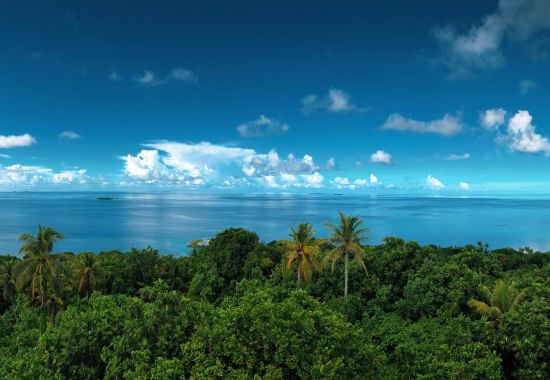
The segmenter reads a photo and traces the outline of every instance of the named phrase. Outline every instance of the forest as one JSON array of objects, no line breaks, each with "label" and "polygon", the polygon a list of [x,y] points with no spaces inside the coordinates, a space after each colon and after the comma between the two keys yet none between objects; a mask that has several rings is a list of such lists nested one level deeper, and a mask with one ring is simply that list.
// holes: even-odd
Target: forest
[{"label": "forest", "polygon": [[206,246],[192,248],[189,255],[178,257],[164,255],[153,248],[93,253],[56,252],[54,244],[63,238],[63,233],[42,225],[34,232],[20,235],[21,252],[0,256],[0,379],[490,379],[550,379],[550,253],[524,248],[492,249],[480,242],[462,247],[442,247],[387,237],[382,244],[369,245],[369,232],[359,217],[341,214],[321,227],[303,223],[289,229],[288,238],[264,243],[256,233],[239,228],[228,228],[212,238]]}]

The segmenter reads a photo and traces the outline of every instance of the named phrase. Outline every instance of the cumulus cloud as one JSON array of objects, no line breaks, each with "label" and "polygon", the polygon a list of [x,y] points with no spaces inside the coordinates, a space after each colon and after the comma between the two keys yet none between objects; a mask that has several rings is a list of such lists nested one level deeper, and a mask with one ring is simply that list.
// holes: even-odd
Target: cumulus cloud
[{"label": "cumulus cloud", "polygon": [[546,0],[499,0],[497,11],[488,15],[479,23],[471,27],[466,33],[461,33],[451,26],[435,29],[434,35],[440,46],[442,54],[440,61],[449,67],[451,77],[455,78],[470,75],[473,70],[495,68],[503,66],[505,62],[502,50],[502,46],[505,40],[518,43],[527,43],[537,39],[544,32],[550,28],[550,3]]},{"label": "cumulus cloud", "polygon": [[315,163],[312,157],[306,154],[301,158],[296,158],[292,153],[285,157],[280,157],[276,150],[272,150],[267,153],[259,153],[252,149],[234,147],[230,147],[203,142],[195,144],[190,144],[166,141],[144,144],[145,148],[135,155],[130,154],[121,158],[124,162],[124,172],[128,179],[139,183],[172,184],[179,184],[188,186],[217,185],[226,187],[244,185],[254,185],[267,186],[273,188],[296,188],[300,187],[313,188],[322,186],[324,177],[319,171],[327,169]]},{"label": "cumulus cloud", "polygon": [[280,157],[276,150],[273,149],[266,154],[256,154],[250,155],[244,158],[244,163],[242,167],[243,173],[247,176],[256,176],[279,175],[280,173],[295,174],[311,174],[320,170],[320,166],[314,162],[312,156],[306,154],[301,159],[297,158],[292,154],[290,154],[285,158]]},{"label": "cumulus cloud", "polygon": [[536,129],[532,122],[533,119],[529,112],[520,110],[508,121],[507,136],[508,144],[509,148],[515,151],[530,153],[536,153],[543,152],[548,155],[550,154],[550,144],[548,138],[542,136],[535,131]]},{"label": "cumulus cloud", "polygon": [[461,115],[453,116],[447,113],[440,119],[429,121],[420,121],[407,118],[399,114],[391,114],[381,128],[385,129],[401,131],[408,131],[418,133],[428,133],[439,134],[445,136],[454,136],[462,133],[464,129],[460,116]]},{"label": "cumulus cloud", "polygon": [[354,180],[350,180],[349,178],[345,177],[341,177],[337,176],[330,182],[333,186],[339,189],[348,189],[352,190],[369,187],[375,187],[381,184],[378,179],[374,174],[371,174],[369,178],[367,179],[362,178],[358,178]]},{"label": "cumulus cloud", "polygon": [[286,133],[289,129],[288,124],[280,122],[274,119],[269,118],[264,115],[260,115],[258,119],[239,125],[236,129],[242,137],[259,137],[271,135],[276,134],[281,134]]},{"label": "cumulus cloud", "polygon": [[27,133],[22,135],[10,135],[6,136],[4,135],[0,135],[0,148],[5,149],[21,147],[26,147],[36,143],[36,139],[32,136]]},{"label": "cumulus cloud", "polygon": [[459,185],[460,189],[465,190],[470,190],[470,188],[471,188],[469,183],[465,182],[460,182]]},{"label": "cumulus cloud", "polygon": [[53,174],[52,178],[52,182],[56,184],[60,184],[62,183],[67,184],[78,183],[83,184],[87,182],[88,178],[86,175],[87,170],[83,169],[78,170],[74,170],[64,171],[57,173]]},{"label": "cumulus cloud", "polygon": [[71,140],[80,139],[81,137],[81,135],[73,131],[62,131],[64,132],[60,133],[58,137],[62,139],[67,139]]},{"label": "cumulus cloud", "polygon": [[89,178],[86,174],[86,170],[82,169],[78,170],[71,170],[56,172],[52,169],[41,166],[15,164],[4,167],[0,166],[0,185],[14,187],[42,185],[75,184],[84,184],[88,182]]},{"label": "cumulus cloud", "polygon": [[470,158],[470,154],[469,153],[465,153],[460,155],[454,154],[452,154],[448,155],[446,159],[452,161],[462,160],[466,160]]},{"label": "cumulus cloud", "polygon": [[536,88],[536,84],[533,80],[525,79],[519,82],[518,86],[521,94],[524,95],[528,94],[528,93]]},{"label": "cumulus cloud", "polygon": [[444,184],[439,180],[431,175],[428,175],[425,182],[430,188],[437,190],[442,189],[444,186]]},{"label": "cumulus cloud", "polygon": [[481,113],[480,118],[482,126],[487,129],[493,129],[498,127],[504,124],[506,115],[506,111],[500,107],[495,109],[490,109],[485,111]]},{"label": "cumulus cloud", "polygon": [[[530,153],[543,153],[550,156],[550,143],[548,139],[536,132],[536,127],[532,124],[533,118],[527,110],[518,110],[508,121],[507,128],[502,132],[499,126],[504,125],[506,112],[500,108],[499,111],[502,117],[491,123],[485,123],[486,120],[482,117],[482,123],[484,127],[494,129],[498,134],[496,140],[501,143],[507,145],[510,150],[519,152]],[[482,115],[493,114],[495,110],[487,110]]]},{"label": "cumulus cloud", "polygon": [[375,163],[380,163],[385,165],[389,165],[392,164],[392,156],[388,153],[382,150],[378,150],[370,156],[370,162]]},{"label": "cumulus cloud", "polygon": [[358,112],[363,112],[368,110],[367,108],[359,107],[351,102],[351,96],[342,90],[338,89],[330,89],[327,95],[319,97],[318,95],[310,94],[302,99],[302,111],[307,114],[313,113],[318,110],[325,110],[329,112],[339,113]]}]

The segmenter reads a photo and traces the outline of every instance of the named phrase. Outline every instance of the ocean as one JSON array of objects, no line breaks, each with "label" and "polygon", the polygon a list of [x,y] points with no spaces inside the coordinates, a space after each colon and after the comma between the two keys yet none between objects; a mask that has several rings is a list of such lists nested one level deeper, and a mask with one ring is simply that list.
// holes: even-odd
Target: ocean
[{"label": "ocean", "polygon": [[[539,250],[550,250],[550,199],[484,197],[480,198],[411,197],[323,194],[246,194],[242,195],[210,194],[153,194],[76,192],[72,193],[20,193],[0,193],[0,254],[16,254],[20,246],[18,238],[22,232],[35,232],[38,224],[48,225],[65,234],[65,239],[56,245],[56,252],[98,252],[103,250],[154,247],[164,254],[180,255],[188,253],[187,243],[194,239],[210,238],[227,227],[241,227],[257,232],[263,241],[288,238],[289,226],[302,222],[313,223],[320,237],[327,236],[327,230],[322,224],[326,221],[337,221],[338,211],[359,215],[370,230],[371,244],[378,244],[387,236],[395,236],[407,240],[415,240],[422,244],[435,244],[445,246],[463,245],[480,241],[489,243],[490,248],[529,246]],[[114,200],[101,200],[97,197],[114,197]]]}]

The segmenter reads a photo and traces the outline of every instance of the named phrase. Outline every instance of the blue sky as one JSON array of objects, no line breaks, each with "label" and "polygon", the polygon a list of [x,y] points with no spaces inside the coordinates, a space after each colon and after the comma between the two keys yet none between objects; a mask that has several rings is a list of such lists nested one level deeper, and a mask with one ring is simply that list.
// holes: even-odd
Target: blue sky
[{"label": "blue sky", "polygon": [[550,115],[548,111],[550,95],[550,4],[547,0],[452,1],[448,2],[322,1],[87,2],[10,2],[0,6],[0,42],[2,49],[0,85],[0,190],[95,190],[272,192],[279,191],[409,194],[548,193],[550,189]]}]

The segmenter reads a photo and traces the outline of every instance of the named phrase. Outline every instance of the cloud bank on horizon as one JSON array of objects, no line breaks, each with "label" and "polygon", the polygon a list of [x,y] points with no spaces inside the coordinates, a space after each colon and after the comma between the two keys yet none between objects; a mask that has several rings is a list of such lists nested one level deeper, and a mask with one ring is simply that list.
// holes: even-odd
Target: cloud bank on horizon
[{"label": "cloud bank on horizon", "polygon": [[[258,191],[347,191],[374,193],[468,194],[498,192],[550,192],[550,115],[547,110],[550,93],[550,1],[546,0],[497,0],[474,9],[462,3],[426,4],[398,9],[378,2],[342,5],[335,10],[321,3],[316,6],[319,21],[306,18],[293,5],[233,4],[236,10],[245,9],[238,30],[224,16],[224,6],[214,13],[200,4],[170,7],[139,4],[131,15],[120,16],[112,5],[78,4],[70,10],[55,4],[49,13],[37,6],[29,10],[18,4],[10,4],[1,19],[17,40],[5,40],[6,69],[15,74],[4,83],[5,93],[0,104],[0,190],[77,190]],[[25,21],[26,12],[53,24],[49,32]],[[79,24],[77,30],[62,20],[69,10]],[[268,12],[287,26],[257,17]],[[100,21],[87,7],[108,15]],[[84,42],[88,50],[78,49]]]}]

